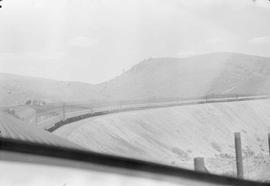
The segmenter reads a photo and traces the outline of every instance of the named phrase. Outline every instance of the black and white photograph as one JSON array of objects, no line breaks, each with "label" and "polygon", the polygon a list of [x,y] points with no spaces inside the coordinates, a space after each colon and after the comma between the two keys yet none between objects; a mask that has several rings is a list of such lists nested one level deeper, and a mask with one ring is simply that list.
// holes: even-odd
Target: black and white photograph
[{"label": "black and white photograph", "polygon": [[0,186],[176,186],[218,186],[223,185],[259,186],[270,185],[270,0],[0,0]]}]

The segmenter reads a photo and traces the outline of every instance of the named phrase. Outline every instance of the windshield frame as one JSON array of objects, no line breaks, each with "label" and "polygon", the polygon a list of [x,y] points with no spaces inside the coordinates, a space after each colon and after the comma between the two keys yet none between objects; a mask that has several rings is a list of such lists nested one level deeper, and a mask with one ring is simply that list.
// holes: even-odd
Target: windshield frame
[{"label": "windshield frame", "polygon": [[[90,170],[88,169],[108,172],[119,174],[126,174],[141,177],[146,177],[152,179],[158,176],[169,177],[169,180],[179,181],[180,180],[186,180],[189,186],[194,182],[199,183],[205,183],[221,185],[231,185],[260,186],[268,185],[270,183],[240,179],[232,177],[218,175],[201,172],[198,172],[186,169],[150,162],[134,159],[116,156],[89,151],[79,150],[69,148],[52,146],[44,144],[30,142],[7,138],[0,137],[0,153],[1,161],[13,161],[48,165],[69,167]],[[18,153],[21,155],[15,157],[7,155],[4,155],[4,153],[14,154]],[[27,156],[33,156],[33,155],[39,158],[30,158]],[[51,158],[57,158],[57,161],[51,161]],[[128,171],[133,171],[133,174],[129,174]],[[58,160],[64,160],[63,164]],[[94,169],[92,165],[94,165]]]}]

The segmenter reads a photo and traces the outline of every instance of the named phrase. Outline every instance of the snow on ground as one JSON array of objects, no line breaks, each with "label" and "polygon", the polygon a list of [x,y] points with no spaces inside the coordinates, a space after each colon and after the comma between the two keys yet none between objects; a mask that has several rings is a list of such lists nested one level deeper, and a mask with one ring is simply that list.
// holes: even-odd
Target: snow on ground
[{"label": "snow on ground", "polygon": [[24,122],[20,120],[9,114],[0,112],[0,136],[6,138],[16,139],[24,141],[39,143],[51,145],[55,146],[72,148],[79,149],[85,149],[74,143],[60,137],[54,135],[44,130],[38,128],[30,124]]},{"label": "snow on ground", "polygon": [[55,131],[55,134],[65,138],[91,150],[99,152],[112,154],[140,159],[189,168],[193,168],[193,158],[199,156],[206,157],[206,167],[213,173],[217,173],[231,175],[235,175],[234,150],[234,132],[241,132],[243,153],[246,170],[246,178],[269,180],[270,161],[268,157],[267,133],[270,132],[270,100],[258,100],[235,102],[211,103],[207,104],[182,106],[144,110],[112,114],[83,120],[64,126]]}]

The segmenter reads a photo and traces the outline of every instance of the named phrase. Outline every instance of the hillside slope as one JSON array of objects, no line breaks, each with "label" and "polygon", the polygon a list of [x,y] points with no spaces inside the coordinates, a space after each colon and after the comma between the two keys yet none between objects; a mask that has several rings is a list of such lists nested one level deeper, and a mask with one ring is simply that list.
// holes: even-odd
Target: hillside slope
[{"label": "hillside slope", "polygon": [[186,98],[201,97],[215,95],[220,95],[224,96],[233,94],[252,95],[270,94],[270,58],[261,57],[234,53],[213,53],[184,58],[152,58],[141,62],[119,76],[109,81],[94,85],[77,82],[66,82],[37,78],[20,76],[0,73],[0,106],[24,104],[29,99],[36,99],[48,102],[60,102],[64,101],[73,102],[89,102],[98,100],[105,101],[134,100],[149,100],[167,98]]},{"label": "hillside slope", "polygon": [[57,136],[41,129],[35,127],[35,126],[25,123],[9,114],[0,112],[0,136],[5,138],[9,138],[19,140],[37,143],[47,144],[48,145],[61,147],[65,147],[79,149],[83,150],[84,148],[74,143]]},{"label": "hillside slope", "polygon": [[112,100],[125,99],[145,99],[178,97],[183,98],[196,97],[200,97],[208,95],[223,95],[234,94],[255,95],[266,94],[270,93],[270,58],[261,57],[234,53],[211,53],[213,54],[208,54],[185,58],[154,58],[146,60],[133,67],[125,73],[118,77],[110,81],[100,84],[101,92],[100,94]]},{"label": "hillside slope", "polygon": [[34,99],[41,100],[48,102],[52,102],[73,101],[73,100],[80,101],[88,101],[92,99],[96,99],[101,97],[96,93],[94,86],[90,84],[77,82],[68,82],[39,78],[31,77],[0,73],[0,105],[12,105],[25,104],[26,100],[30,99]]},{"label": "hillside slope", "polygon": [[79,121],[62,127],[55,131],[54,133],[87,148],[98,152],[107,153],[136,158],[189,168],[193,167],[193,158],[197,156],[202,156],[207,158],[207,165],[213,172],[233,174],[235,172],[234,155],[234,132],[241,132],[242,136],[242,145],[245,159],[245,163],[249,162],[250,176],[255,175],[252,171],[257,162],[256,158],[264,156],[268,154],[267,139],[267,133],[270,132],[270,100],[255,100],[251,101],[229,102],[183,106],[135,111],[108,115]]}]

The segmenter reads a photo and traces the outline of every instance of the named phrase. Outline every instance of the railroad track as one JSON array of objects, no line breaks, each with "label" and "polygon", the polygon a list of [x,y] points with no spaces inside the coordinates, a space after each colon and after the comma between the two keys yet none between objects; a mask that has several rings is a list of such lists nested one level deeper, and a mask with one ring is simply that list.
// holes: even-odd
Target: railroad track
[{"label": "railroad track", "polygon": [[63,120],[60,115],[57,120],[51,120],[55,122],[50,127],[46,128],[47,131],[52,132],[65,125],[84,119],[97,116],[114,113],[131,111],[158,108],[166,107],[179,106],[188,105],[203,104],[221,102],[225,102],[244,101],[262,99],[269,99],[270,97],[269,95],[261,95],[259,96],[238,96],[223,98],[209,98],[186,100],[171,101],[165,102],[161,102],[143,103],[137,104],[117,105],[107,106],[101,107],[91,108],[91,110],[87,110],[71,112],[65,114],[66,119]]}]

